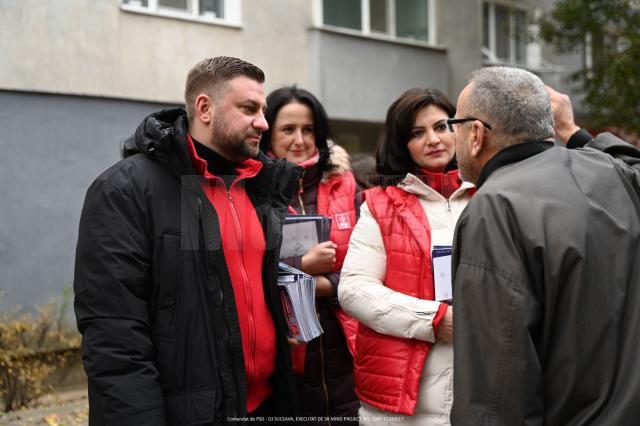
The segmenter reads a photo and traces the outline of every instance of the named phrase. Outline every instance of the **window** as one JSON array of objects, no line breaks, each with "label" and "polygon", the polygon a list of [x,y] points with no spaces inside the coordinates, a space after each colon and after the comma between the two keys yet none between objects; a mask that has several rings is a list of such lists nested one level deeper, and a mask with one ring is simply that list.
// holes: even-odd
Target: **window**
[{"label": "window", "polygon": [[483,52],[485,59],[491,62],[500,63],[511,63],[525,65],[527,64],[527,44],[528,36],[527,13],[524,9],[512,8],[504,5],[491,3],[483,3]]},{"label": "window", "polygon": [[123,0],[123,8],[124,10],[158,15],[186,19],[209,22],[224,23],[235,25],[240,25],[240,0]]},{"label": "window", "polygon": [[187,0],[158,0],[158,6],[161,7],[165,7],[172,8],[178,10],[187,10],[189,5]]},{"label": "window", "polygon": [[370,14],[370,29],[372,33],[388,34],[390,29],[388,21],[389,19],[388,8],[388,4],[387,0],[370,0],[369,8]]},{"label": "window", "polygon": [[213,17],[217,17],[224,18],[224,0],[200,0],[200,6],[199,11],[201,14]]},{"label": "window", "polygon": [[358,30],[362,30],[361,21],[361,0],[323,0],[324,22],[329,25]]},{"label": "window", "polygon": [[354,30],[366,35],[373,35],[431,43],[435,43],[435,33],[433,4],[434,0],[316,0],[318,14],[317,21],[320,25]]},{"label": "window", "polygon": [[588,72],[590,77],[592,74],[593,63],[592,42],[592,33],[586,33],[585,38],[584,51],[584,55],[583,66]]},{"label": "window", "polygon": [[406,38],[418,40],[428,41],[428,21],[427,17],[429,16],[428,9],[428,2],[421,0],[400,0],[396,2],[396,36],[402,38]]}]

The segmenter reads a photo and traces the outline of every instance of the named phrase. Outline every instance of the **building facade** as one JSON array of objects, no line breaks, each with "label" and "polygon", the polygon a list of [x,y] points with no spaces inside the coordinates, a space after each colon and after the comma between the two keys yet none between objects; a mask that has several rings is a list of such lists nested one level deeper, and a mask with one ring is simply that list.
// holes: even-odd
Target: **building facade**
[{"label": "building facade", "polygon": [[1,157],[0,258],[0,306],[32,307],[45,302],[72,284],[74,255],[78,221],[85,192],[93,178],[120,158],[120,145],[148,112],[183,103],[184,80],[189,69],[202,58],[222,55],[237,56],[260,66],[267,76],[267,91],[292,83],[308,89],[319,97],[329,113],[337,141],[353,152],[372,152],[389,104],[403,91],[414,86],[438,88],[455,100],[472,70],[486,65],[501,64],[519,65],[535,72],[555,86],[567,91],[562,78],[582,65],[582,57],[555,57],[543,47],[528,40],[532,17],[549,9],[553,1],[409,0],[54,0],[0,0],[0,144],[5,154]]}]

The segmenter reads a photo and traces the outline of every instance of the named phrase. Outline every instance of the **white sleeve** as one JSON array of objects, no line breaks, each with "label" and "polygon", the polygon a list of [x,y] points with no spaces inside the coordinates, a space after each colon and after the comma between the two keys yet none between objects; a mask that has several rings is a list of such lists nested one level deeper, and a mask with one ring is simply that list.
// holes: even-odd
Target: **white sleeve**
[{"label": "white sleeve", "polygon": [[385,286],[383,281],[386,271],[386,254],[380,229],[365,202],[361,207],[360,217],[351,236],[348,251],[343,264],[338,291],[339,303],[345,312],[363,324],[380,333],[398,337],[411,338],[434,342],[433,320],[441,303],[434,301],[419,299],[393,290]]}]

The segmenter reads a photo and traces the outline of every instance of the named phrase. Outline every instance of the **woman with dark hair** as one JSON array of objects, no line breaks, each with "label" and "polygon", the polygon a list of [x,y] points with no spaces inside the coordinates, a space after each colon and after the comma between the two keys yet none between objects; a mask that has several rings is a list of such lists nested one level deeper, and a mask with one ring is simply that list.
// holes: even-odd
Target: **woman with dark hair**
[{"label": "woman with dark hair", "polygon": [[434,273],[432,253],[435,246],[451,246],[455,223],[475,190],[472,184],[461,181],[456,167],[454,135],[448,131],[446,121],[455,114],[455,109],[446,97],[435,89],[411,89],[400,96],[389,108],[376,153],[377,168],[381,185],[366,191],[359,221],[352,235],[342,271],[339,299],[344,310],[359,322],[354,371],[357,395],[361,402],[361,424],[368,424],[370,419],[387,418],[387,422],[371,421],[372,425],[396,424],[401,416],[403,425],[447,425],[453,398],[453,339],[452,308],[439,290],[447,290],[446,281]]},{"label": "woman with dark hair", "polygon": [[351,164],[353,173],[357,183],[361,189],[367,189],[373,186],[376,174],[376,163],[375,158],[372,154],[359,153],[351,155]]},{"label": "woman with dark hair", "polygon": [[[265,114],[270,129],[262,135],[261,149],[270,156],[283,158],[304,168],[297,193],[289,207],[291,214],[320,214],[331,218],[330,241],[319,243],[302,256],[284,259],[283,262],[316,277],[316,308],[324,334],[306,344],[297,344],[292,347],[292,357],[302,416],[325,417],[357,417],[359,404],[354,392],[352,354],[357,323],[340,310],[336,296],[342,264],[352,230],[356,223],[360,194],[350,167],[349,157],[345,150],[331,142],[328,117],[321,103],[308,91],[293,86],[276,89],[267,98],[267,110]],[[333,422],[333,424],[348,424],[349,422]],[[320,424],[332,424],[329,420]]]}]

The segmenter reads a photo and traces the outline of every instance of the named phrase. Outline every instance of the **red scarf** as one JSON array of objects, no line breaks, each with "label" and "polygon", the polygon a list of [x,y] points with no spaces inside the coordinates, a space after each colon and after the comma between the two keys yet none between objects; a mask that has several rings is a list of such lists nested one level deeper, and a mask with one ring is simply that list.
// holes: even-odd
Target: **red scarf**
[{"label": "red scarf", "polygon": [[419,169],[420,177],[425,183],[445,197],[447,199],[461,186],[462,182],[459,176],[459,173],[457,169],[446,172],[433,172],[423,168]]},{"label": "red scarf", "polygon": [[[316,148],[313,154],[309,159],[305,160],[303,162],[296,164],[306,169],[313,166],[318,163],[319,157],[319,150]],[[271,149],[266,154],[268,157],[273,158],[277,158]]]}]

